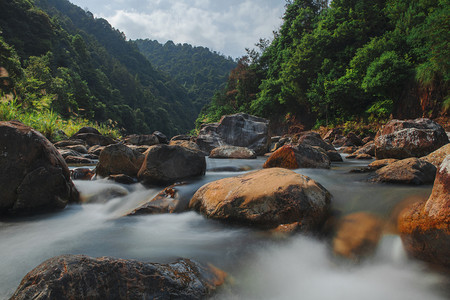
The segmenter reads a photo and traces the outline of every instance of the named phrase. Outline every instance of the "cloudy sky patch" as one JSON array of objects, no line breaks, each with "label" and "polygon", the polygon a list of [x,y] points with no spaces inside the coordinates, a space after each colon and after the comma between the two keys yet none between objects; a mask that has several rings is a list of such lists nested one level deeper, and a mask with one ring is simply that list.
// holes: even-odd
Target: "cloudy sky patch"
[{"label": "cloudy sky patch", "polygon": [[245,48],[253,48],[260,38],[272,38],[272,32],[279,29],[284,11],[285,0],[146,0],[69,0],[73,3],[92,12],[95,16],[104,18],[110,22],[112,26],[124,32],[129,39],[147,38],[164,43],[169,39],[177,43],[187,43],[197,46],[204,46],[221,53],[236,58],[245,54]]}]

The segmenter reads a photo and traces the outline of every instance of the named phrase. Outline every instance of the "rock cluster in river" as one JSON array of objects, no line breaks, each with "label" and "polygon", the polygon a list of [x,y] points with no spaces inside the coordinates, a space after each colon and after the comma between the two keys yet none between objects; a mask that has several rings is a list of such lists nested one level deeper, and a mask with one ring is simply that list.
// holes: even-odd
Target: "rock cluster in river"
[{"label": "rock cluster in river", "polygon": [[79,195],[71,180],[69,170],[63,158],[53,145],[40,133],[19,122],[12,121],[10,122],[0,122],[0,196],[0,213],[24,213],[64,208],[69,202],[79,202]]},{"label": "rock cluster in river", "polygon": [[10,300],[20,300],[33,299],[37,300],[50,299],[70,299],[74,300],[95,299],[202,299],[208,296],[219,286],[223,284],[226,278],[226,273],[211,266],[205,267],[188,259],[182,259],[170,264],[146,263],[133,260],[126,260],[107,257],[94,258],[82,255],[65,255],[52,258],[44,262],[28,273],[23,279],[16,291]]}]

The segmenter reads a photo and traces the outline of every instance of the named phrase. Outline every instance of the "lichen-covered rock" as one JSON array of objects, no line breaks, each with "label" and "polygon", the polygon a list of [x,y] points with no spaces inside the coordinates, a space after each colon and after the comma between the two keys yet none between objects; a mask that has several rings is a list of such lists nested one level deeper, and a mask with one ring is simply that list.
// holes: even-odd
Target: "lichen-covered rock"
[{"label": "lichen-covered rock", "polygon": [[434,181],[436,173],[436,168],[430,163],[421,160],[417,158],[407,158],[409,159],[400,160],[390,164],[382,168],[377,170],[373,181],[385,182],[389,183],[412,184],[418,185],[423,184],[430,184]]},{"label": "lichen-covered rock", "polygon": [[223,116],[219,123],[213,123],[205,125],[202,127],[196,141],[202,151],[209,153],[213,149],[222,146],[228,145],[235,146],[246,147],[254,151],[258,155],[262,155],[267,152],[269,140],[268,137],[268,129],[269,121],[265,119],[241,113],[238,114]]},{"label": "lichen-covered rock", "polygon": [[69,170],[63,158],[58,151],[42,134],[19,122],[0,122],[0,214],[31,213],[42,210],[59,209],[63,208],[70,202],[79,202],[79,195],[71,180]]},{"label": "lichen-covered rock", "polygon": [[161,144],[159,145],[152,146],[144,153],[145,158],[138,173],[138,179],[145,184],[165,185],[174,183],[180,180],[192,177],[204,175],[206,170],[206,161],[204,156],[201,152],[192,150],[184,147]]},{"label": "lichen-covered rock", "polygon": [[290,169],[303,168],[330,168],[330,159],[325,152],[308,145],[302,145],[300,144],[295,146],[291,145],[286,145],[282,147],[273,153],[267,160],[263,166],[265,168],[278,167]]},{"label": "lichen-covered rock", "polygon": [[124,174],[133,177],[137,177],[137,174],[144,160],[144,155],[138,151],[130,148],[123,144],[114,144],[108,146],[104,148],[100,154],[99,161],[96,170],[96,174],[102,177],[107,177],[113,175]]},{"label": "lichen-covered rock", "polygon": [[209,157],[212,158],[220,158],[241,159],[253,159],[257,158],[257,157],[254,151],[250,149],[244,147],[230,146],[220,146],[222,147],[215,148],[211,151]]},{"label": "lichen-covered rock", "polygon": [[376,154],[377,159],[388,158],[396,158],[400,159],[412,157],[420,157],[425,156],[448,143],[449,141],[444,129],[438,124],[428,119],[416,119],[414,120],[391,120],[379,130],[375,138]]},{"label": "lichen-covered rock", "polygon": [[170,264],[146,263],[133,260],[116,259],[109,257],[92,258],[84,255],[63,255],[49,259],[38,266],[26,275],[13,295],[10,300],[19,300],[32,299],[39,300],[62,299],[82,300],[89,299],[202,299],[210,295],[216,288],[224,283],[226,277],[226,273],[212,266],[204,267],[195,262],[188,259],[182,259]]},{"label": "lichen-covered rock", "polygon": [[407,208],[400,213],[398,220],[398,228],[401,235],[404,247],[409,254],[419,259],[423,260],[450,268],[450,170],[450,155],[447,155],[438,170],[431,195],[427,201],[417,203]]},{"label": "lichen-covered rock", "polygon": [[209,218],[235,223],[274,229],[282,224],[301,223],[302,230],[314,230],[321,226],[328,215],[331,196],[329,192],[318,183],[308,177],[301,175],[289,170],[280,168],[271,168],[252,172],[235,177],[227,178],[215,181],[202,186],[194,195],[189,203],[189,207],[200,212]]}]

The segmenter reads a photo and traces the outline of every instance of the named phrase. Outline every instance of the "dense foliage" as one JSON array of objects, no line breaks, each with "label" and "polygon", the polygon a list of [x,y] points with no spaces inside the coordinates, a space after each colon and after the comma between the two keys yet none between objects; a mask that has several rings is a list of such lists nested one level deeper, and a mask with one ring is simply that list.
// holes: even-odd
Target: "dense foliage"
[{"label": "dense foliage", "polygon": [[191,97],[184,88],[168,76],[156,70],[142,54],[134,43],[127,41],[123,33],[113,28],[106,20],[94,18],[90,12],[85,11],[65,0],[9,0],[0,2],[0,10],[2,14],[0,21],[0,63],[8,72],[12,82],[2,86],[3,93],[15,93],[16,100],[22,109],[35,110],[49,109],[66,119],[79,118],[103,122],[111,120],[129,133],[145,133],[159,130],[169,135],[186,132],[193,127],[196,111]]},{"label": "dense foliage", "polygon": [[204,47],[194,47],[188,44],[174,44],[171,40],[162,45],[158,41],[145,39],[147,40],[136,40],[135,42],[140,50],[157,69],[167,73],[179,83],[186,88],[194,101],[198,113],[203,106],[209,102],[215,91],[224,87],[230,72],[237,65],[231,57],[225,57]]},{"label": "dense foliage", "polygon": [[226,88],[215,95],[210,105],[204,109],[197,120],[197,124],[217,120],[222,114],[243,111],[274,119],[288,119],[295,115],[301,120],[313,115],[313,122],[317,125],[338,123],[361,118],[372,121],[387,118],[392,114],[397,117],[437,116],[450,106],[448,93],[449,71],[449,23],[450,7],[449,0],[376,0],[372,1],[358,0],[333,0],[329,5],[327,1],[309,0],[288,1],[283,24],[270,43],[261,40],[260,51],[252,50],[247,57],[243,58],[230,77]]}]

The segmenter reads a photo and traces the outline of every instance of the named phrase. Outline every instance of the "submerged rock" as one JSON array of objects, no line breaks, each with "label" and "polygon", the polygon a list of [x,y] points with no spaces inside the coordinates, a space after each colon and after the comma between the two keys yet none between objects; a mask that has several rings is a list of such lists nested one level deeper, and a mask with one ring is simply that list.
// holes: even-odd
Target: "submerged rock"
[{"label": "submerged rock", "polygon": [[63,209],[69,202],[79,202],[79,195],[70,177],[70,173],[66,163],[58,151],[42,134],[19,122],[0,122],[0,214],[31,213],[41,210]]},{"label": "submerged rock", "polygon": [[144,154],[146,156],[138,173],[138,179],[145,184],[154,184],[158,185],[171,184],[186,178],[204,175],[206,170],[206,161],[204,156],[201,152],[192,150],[184,147],[161,144],[150,147]]},{"label": "submerged rock", "polygon": [[108,146],[104,148],[100,154],[99,161],[96,170],[96,174],[102,177],[107,177],[113,175],[124,174],[133,177],[137,177],[137,174],[144,160],[144,155],[138,151],[130,148],[123,144],[114,144]]},{"label": "submerged rock", "polygon": [[211,218],[233,223],[237,223],[267,228],[275,228],[282,224],[291,224],[297,222],[301,222],[301,229],[306,231],[317,229],[322,225],[328,215],[331,196],[329,192],[318,183],[306,176],[301,175],[289,170],[278,168],[271,168],[252,172],[235,177],[226,178],[209,183],[201,187],[194,195],[189,203],[189,207]]},{"label": "submerged rock", "polygon": [[330,160],[326,152],[320,150],[308,145],[285,145],[273,153],[267,160],[262,167],[267,168],[278,167],[290,169],[303,168],[330,168]]},{"label": "submerged rock", "polygon": [[212,150],[209,156],[211,158],[220,158],[241,159],[253,159],[257,158],[257,157],[254,151],[250,149],[244,147],[230,146],[220,146],[222,147],[215,148]]},{"label": "submerged rock", "polygon": [[188,259],[182,259],[170,264],[146,263],[133,260],[116,259],[109,257],[94,258],[82,255],[63,255],[49,259],[38,266],[26,275],[13,295],[10,300],[18,300],[33,299],[37,300],[52,299],[70,299],[74,300],[97,299],[202,299],[210,295],[216,288],[224,283],[226,277],[226,273],[212,266],[205,267]]},{"label": "submerged rock", "polygon": [[420,157],[425,156],[441,147],[449,142],[449,140],[443,128],[438,124],[428,119],[417,119],[413,120],[391,120],[379,130],[375,138],[376,154],[377,159],[388,158],[395,158],[402,159],[412,157]]},{"label": "submerged rock", "polygon": [[154,197],[143,204],[139,207],[134,210],[130,213],[126,215],[130,216],[134,215],[153,214],[178,213],[186,210],[188,204],[181,205],[180,200],[180,196],[178,192],[177,185],[171,185],[163,190]]},{"label": "submerged rock", "polygon": [[450,268],[450,170],[450,155],[447,155],[438,170],[431,195],[427,201],[414,204],[401,212],[398,219],[398,228],[402,238],[403,244],[407,252],[413,257]]},{"label": "submerged rock", "polygon": [[436,173],[436,168],[430,163],[421,160],[417,158],[407,158],[409,159],[400,160],[390,164],[382,168],[377,170],[373,181],[385,182],[389,183],[412,184],[418,185],[425,184],[429,184],[433,183]]},{"label": "submerged rock", "polygon": [[336,233],[333,239],[332,246],[333,244],[333,252],[337,255],[356,260],[358,260],[374,253],[380,239],[383,229],[384,223],[382,219],[372,214],[365,212],[359,212],[357,213],[353,213],[343,217],[337,222],[336,229]]}]

